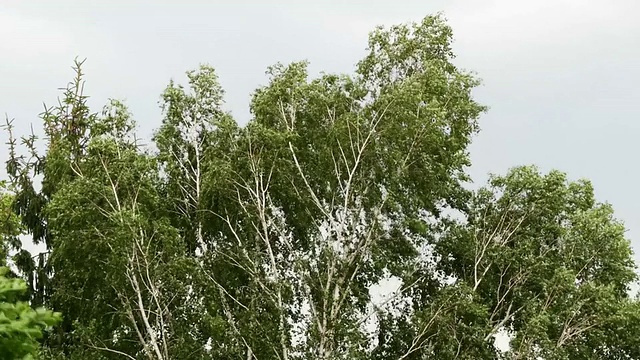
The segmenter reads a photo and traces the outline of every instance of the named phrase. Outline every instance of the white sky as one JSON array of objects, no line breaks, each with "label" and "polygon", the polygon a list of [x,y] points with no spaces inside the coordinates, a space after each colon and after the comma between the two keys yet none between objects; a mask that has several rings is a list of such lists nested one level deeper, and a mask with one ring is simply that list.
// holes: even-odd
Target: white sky
[{"label": "white sky", "polygon": [[[26,133],[42,108],[42,101],[53,105],[58,94],[57,89],[73,78],[70,66],[74,57],[86,58],[87,90],[97,111],[111,97],[126,100],[146,137],[160,124],[160,112],[156,101],[171,77],[182,81],[184,72],[206,62],[216,67],[227,94],[227,107],[241,123],[248,120],[248,98],[257,85],[266,83],[265,70],[271,63],[308,59],[313,71],[349,72],[364,53],[367,33],[376,25],[419,20],[425,15],[443,11],[453,27],[458,65],[477,72],[485,84],[475,92],[479,100],[492,108],[481,120],[482,131],[471,148],[473,162],[472,175],[480,183],[488,172],[503,172],[513,165],[536,164],[547,170],[554,167],[567,172],[573,178],[587,177],[593,181],[599,200],[612,202],[619,217],[625,221],[635,248],[640,248],[640,191],[636,183],[639,173],[635,160],[640,151],[640,128],[638,104],[640,72],[640,2],[632,0],[591,0],[379,1],[183,1],[30,1],[0,1],[0,112],[15,118],[20,132]],[[6,160],[6,153],[0,150],[0,161]]]}]

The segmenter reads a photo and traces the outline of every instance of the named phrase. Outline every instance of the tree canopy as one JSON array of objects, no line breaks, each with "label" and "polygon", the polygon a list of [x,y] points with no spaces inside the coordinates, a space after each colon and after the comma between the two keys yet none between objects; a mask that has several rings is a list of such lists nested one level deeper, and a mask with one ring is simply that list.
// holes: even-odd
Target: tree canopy
[{"label": "tree canopy", "polygon": [[[370,34],[367,52],[352,74],[325,74],[310,78],[305,61],[269,67],[267,84],[253,92],[250,107],[252,119],[240,125],[224,107],[224,93],[214,68],[206,64],[187,73],[187,84],[171,81],[161,95],[162,118],[149,147],[140,145],[133,116],[122,102],[112,100],[98,113],[88,107],[80,61],[74,65],[75,76],[56,105],[42,113],[43,140],[29,134],[18,140],[11,122],[7,122],[10,182],[0,202],[2,218],[2,260],[7,259],[25,281],[0,277],[0,351],[17,358],[36,353],[43,359],[221,359],[290,360],[377,359],[640,359],[634,340],[640,333],[640,306],[629,290],[637,275],[629,240],[609,204],[598,201],[588,180],[573,181],[560,171],[542,172],[534,166],[515,167],[503,175],[493,175],[485,186],[471,190],[469,147],[486,107],[475,100],[472,91],[481,83],[474,74],[455,66],[451,29],[441,16],[426,16],[422,22],[377,28]],[[20,248],[20,236],[27,234],[47,248],[43,254],[31,254]],[[16,303],[15,292],[26,291],[26,298]]]}]

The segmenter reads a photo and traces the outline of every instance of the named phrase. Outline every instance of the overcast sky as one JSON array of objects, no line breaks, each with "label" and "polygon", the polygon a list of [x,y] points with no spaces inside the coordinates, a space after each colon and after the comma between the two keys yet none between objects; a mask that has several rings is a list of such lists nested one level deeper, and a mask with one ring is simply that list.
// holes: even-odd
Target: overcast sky
[{"label": "overcast sky", "polygon": [[[471,148],[473,163],[472,174],[478,183],[484,181],[488,172],[502,173],[515,165],[536,164],[545,170],[555,168],[568,172],[573,179],[585,177],[593,181],[599,200],[611,202],[629,229],[629,237],[640,253],[640,194],[636,158],[640,151],[640,106],[640,21],[640,0],[578,0],[370,1],[97,1],[0,1],[0,112],[16,119],[18,131],[24,133],[42,110],[42,103],[54,104],[60,88],[72,78],[71,64],[75,57],[86,58],[87,92],[96,111],[111,97],[126,100],[145,137],[160,123],[159,95],[170,79],[183,80],[185,71],[207,62],[215,67],[227,92],[227,107],[241,123],[249,120],[248,103],[251,92],[266,81],[265,68],[274,63],[309,59],[312,71],[350,72],[365,50],[367,33],[375,26],[419,20],[426,15],[443,11],[454,30],[458,66],[475,71],[485,81],[475,96],[491,110],[481,118],[482,131]],[[6,161],[6,153],[0,150],[0,161]]]}]

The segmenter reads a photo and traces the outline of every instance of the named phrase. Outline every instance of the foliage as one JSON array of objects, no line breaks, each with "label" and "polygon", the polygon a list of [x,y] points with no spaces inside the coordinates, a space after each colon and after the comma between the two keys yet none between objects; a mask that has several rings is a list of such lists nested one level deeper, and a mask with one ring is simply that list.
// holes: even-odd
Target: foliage
[{"label": "foliage", "polygon": [[22,279],[7,278],[8,268],[2,267],[0,271],[0,359],[33,359],[39,347],[38,340],[43,336],[43,331],[59,322],[60,314],[41,308],[32,309],[28,303],[20,300],[21,296],[28,288]]},{"label": "foliage", "polygon": [[19,238],[23,231],[22,227],[20,223],[20,219],[12,210],[12,204],[15,198],[11,195],[11,191],[6,182],[0,181],[0,237],[0,266],[8,266],[7,261],[9,258],[11,251],[17,251],[21,249],[21,242]]},{"label": "foliage", "polygon": [[[23,228],[48,250],[34,257],[22,250],[13,259],[27,283],[32,305],[45,304],[66,315],[63,322],[45,337],[41,357],[53,359],[379,359],[640,359],[634,343],[640,310],[637,300],[628,296],[629,286],[636,278],[630,245],[610,205],[597,202],[589,181],[569,181],[561,171],[541,173],[534,167],[516,167],[503,176],[493,176],[484,188],[467,190],[468,146],[479,129],[478,118],[487,109],[473,99],[472,90],[481,83],[474,75],[455,66],[451,45],[452,31],[441,16],[427,16],[422,22],[375,29],[370,35],[367,53],[352,75],[325,74],[310,79],[306,61],[270,66],[268,84],[255,90],[250,103],[252,119],[241,127],[224,108],[224,93],[214,69],[207,64],[187,73],[188,86],[171,81],[161,96],[162,122],[153,138],[154,152],[139,145],[131,115],[121,102],[111,100],[101,113],[92,113],[86,103],[80,62],[75,65],[76,76],[58,105],[44,112],[45,152],[39,153],[35,135],[21,139],[28,155],[21,156],[10,125],[9,195],[0,199],[0,211],[7,215],[4,256],[14,247]],[[395,283],[400,285],[382,301],[376,292]],[[498,339],[509,342],[508,351],[495,345]]]}]

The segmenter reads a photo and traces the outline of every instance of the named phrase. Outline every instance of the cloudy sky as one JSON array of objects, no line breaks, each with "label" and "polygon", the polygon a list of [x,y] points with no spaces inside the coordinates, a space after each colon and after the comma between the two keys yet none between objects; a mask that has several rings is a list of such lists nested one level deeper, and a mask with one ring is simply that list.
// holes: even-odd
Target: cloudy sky
[{"label": "cloudy sky", "polygon": [[[0,1],[0,112],[15,118],[19,132],[26,132],[42,109],[42,103],[54,104],[58,90],[72,78],[70,66],[75,57],[86,58],[87,91],[96,110],[110,97],[126,100],[140,126],[142,135],[148,136],[160,122],[159,95],[170,79],[182,80],[184,72],[206,62],[216,67],[227,92],[227,107],[240,122],[247,122],[249,95],[258,85],[266,83],[265,68],[273,63],[308,59],[312,71],[349,72],[364,52],[367,33],[376,25],[420,20],[425,15],[443,11],[454,30],[458,66],[477,72],[485,84],[476,91],[477,98],[491,109],[481,120],[482,131],[472,146],[473,176],[478,182],[485,181],[487,172],[502,172],[514,165],[535,164],[546,170],[555,168],[568,172],[572,178],[591,178],[600,200],[611,202],[629,229],[629,237],[640,254],[640,192],[637,182],[640,172],[635,160],[640,151],[640,106],[640,22],[636,22],[640,4],[637,0],[576,0],[378,1],[155,1],[117,0],[107,1]],[[6,154],[0,151],[0,161],[6,160]]]}]

